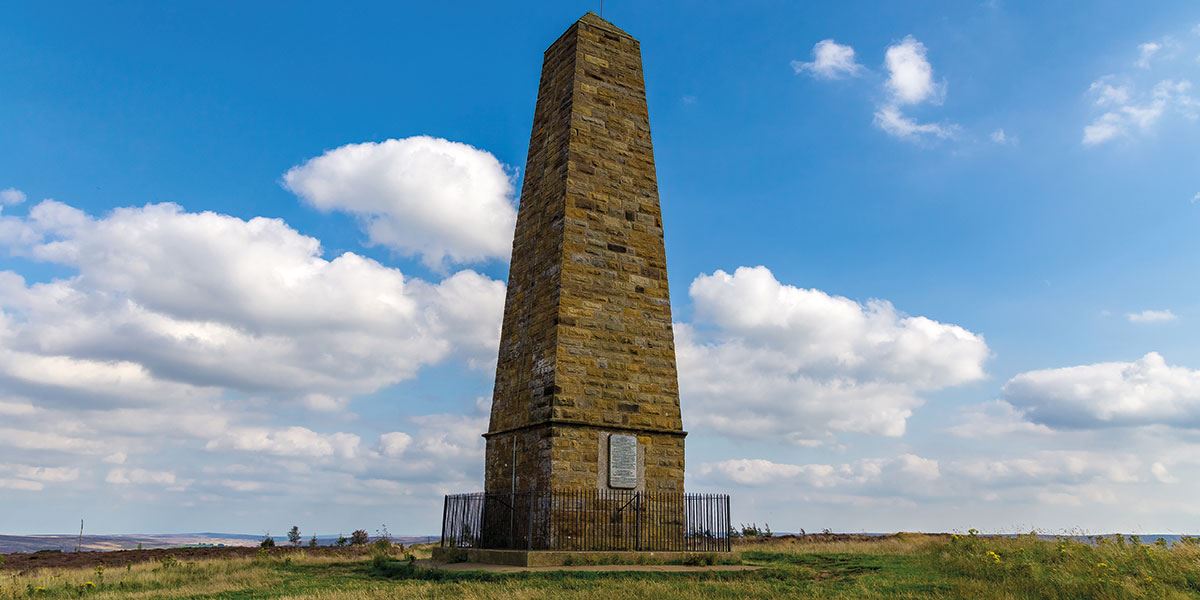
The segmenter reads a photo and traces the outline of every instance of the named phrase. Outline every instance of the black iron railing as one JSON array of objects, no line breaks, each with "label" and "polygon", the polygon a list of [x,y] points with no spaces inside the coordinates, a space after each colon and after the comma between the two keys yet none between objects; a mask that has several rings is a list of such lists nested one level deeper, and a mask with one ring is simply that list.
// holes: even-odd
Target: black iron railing
[{"label": "black iron railing", "polygon": [[672,551],[717,552],[730,550],[729,495],[719,494],[651,493],[617,490],[589,490],[504,493],[470,493],[445,496],[441,542],[442,547],[543,550],[615,551]]}]

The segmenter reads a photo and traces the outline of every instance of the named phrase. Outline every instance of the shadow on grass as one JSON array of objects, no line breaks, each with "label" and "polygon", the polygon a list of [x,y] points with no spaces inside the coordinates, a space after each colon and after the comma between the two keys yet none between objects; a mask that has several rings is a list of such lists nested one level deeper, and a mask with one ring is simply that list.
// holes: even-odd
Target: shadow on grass
[{"label": "shadow on grass", "polygon": [[415,580],[441,582],[480,582],[535,581],[546,582],[591,581],[617,579],[628,580],[657,580],[668,579],[702,581],[733,581],[775,579],[797,579],[797,575],[804,576],[795,569],[774,569],[770,568],[752,571],[673,572],[665,571],[533,571],[500,573],[478,570],[449,570],[424,567],[400,559],[385,562],[361,563],[355,565],[356,570],[370,577],[394,580]]},{"label": "shadow on grass", "polygon": [[773,565],[792,565],[806,567],[844,577],[861,575],[879,571],[895,562],[894,557],[858,554],[802,554],[762,551],[747,551],[742,554],[742,559],[748,564]]}]

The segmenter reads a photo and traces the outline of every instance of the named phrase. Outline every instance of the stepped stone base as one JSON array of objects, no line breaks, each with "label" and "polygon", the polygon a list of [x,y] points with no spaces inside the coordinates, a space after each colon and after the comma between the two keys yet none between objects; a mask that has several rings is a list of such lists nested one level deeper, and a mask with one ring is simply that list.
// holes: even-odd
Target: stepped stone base
[{"label": "stepped stone base", "polygon": [[432,561],[440,563],[466,562],[526,567],[539,567],[581,565],[614,565],[663,564],[695,561],[699,564],[713,564],[722,553],[662,551],[540,551],[483,549],[473,548],[450,548],[438,547],[433,549]]}]

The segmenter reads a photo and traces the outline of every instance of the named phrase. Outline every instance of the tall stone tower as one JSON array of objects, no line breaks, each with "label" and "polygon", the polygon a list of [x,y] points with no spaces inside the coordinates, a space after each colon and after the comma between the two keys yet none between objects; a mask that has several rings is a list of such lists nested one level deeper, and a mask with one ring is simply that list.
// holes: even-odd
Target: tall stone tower
[{"label": "tall stone tower", "polygon": [[651,492],[683,492],[684,449],[662,224],[639,45],[635,38],[590,12],[575,23],[545,52],[514,241],[486,452],[485,490],[494,493],[539,491],[624,489]]}]

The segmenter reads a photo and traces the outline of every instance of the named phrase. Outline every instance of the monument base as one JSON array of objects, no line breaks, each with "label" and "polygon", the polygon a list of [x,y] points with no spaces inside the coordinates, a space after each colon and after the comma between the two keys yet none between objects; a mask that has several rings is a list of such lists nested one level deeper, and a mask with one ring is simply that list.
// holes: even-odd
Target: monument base
[{"label": "monument base", "polygon": [[465,562],[525,567],[575,566],[582,565],[635,565],[674,564],[707,565],[717,564],[723,554],[727,557],[729,553],[707,552],[655,551],[564,551],[542,550],[511,550],[468,548],[434,547],[432,554],[433,561],[440,563],[458,563]]}]

